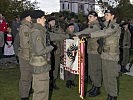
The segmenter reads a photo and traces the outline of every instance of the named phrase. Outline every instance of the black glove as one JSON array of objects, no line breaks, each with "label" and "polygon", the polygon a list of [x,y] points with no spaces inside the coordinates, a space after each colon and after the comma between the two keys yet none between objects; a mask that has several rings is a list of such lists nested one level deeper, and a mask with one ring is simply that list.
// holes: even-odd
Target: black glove
[{"label": "black glove", "polygon": [[128,44],[125,44],[125,46],[128,46]]},{"label": "black glove", "polygon": [[69,39],[75,40],[74,39],[73,37],[76,35],[72,34],[69,34]]},{"label": "black glove", "polygon": [[103,46],[104,42],[103,44],[103,38],[101,38],[97,40],[97,42],[99,45],[97,49],[97,51],[100,55],[101,54],[103,50]]},{"label": "black glove", "polygon": [[92,36],[90,34],[82,34],[78,36],[80,40],[81,39],[84,38],[82,37],[89,38]]}]

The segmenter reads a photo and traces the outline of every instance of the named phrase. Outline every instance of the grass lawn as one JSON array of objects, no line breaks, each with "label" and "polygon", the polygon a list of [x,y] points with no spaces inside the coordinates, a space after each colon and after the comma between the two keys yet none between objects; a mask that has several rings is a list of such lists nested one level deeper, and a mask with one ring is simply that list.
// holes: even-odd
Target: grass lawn
[{"label": "grass lawn", "polygon": [[[0,100],[20,100],[19,97],[18,87],[19,77],[19,68],[6,68],[4,69],[0,69]],[[55,90],[51,93],[50,100],[81,100],[78,93],[78,87],[76,87],[69,89],[65,87],[65,81],[63,81],[59,79],[58,78],[57,83],[60,88],[58,91]],[[121,75],[123,76],[120,76],[120,89],[118,100],[133,100],[133,77],[125,75]],[[85,100],[106,100],[106,97],[107,95],[104,89],[104,87],[102,87],[101,90],[101,95],[97,97],[86,97]],[[90,85],[87,87],[89,88],[92,86]]]}]

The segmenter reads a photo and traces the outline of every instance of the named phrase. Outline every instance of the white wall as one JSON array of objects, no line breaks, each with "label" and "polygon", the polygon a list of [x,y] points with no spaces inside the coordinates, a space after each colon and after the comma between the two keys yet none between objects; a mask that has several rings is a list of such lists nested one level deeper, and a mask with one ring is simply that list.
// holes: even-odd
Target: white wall
[{"label": "white wall", "polygon": [[78,13],[78,3],[72,3],[72,12]]}]

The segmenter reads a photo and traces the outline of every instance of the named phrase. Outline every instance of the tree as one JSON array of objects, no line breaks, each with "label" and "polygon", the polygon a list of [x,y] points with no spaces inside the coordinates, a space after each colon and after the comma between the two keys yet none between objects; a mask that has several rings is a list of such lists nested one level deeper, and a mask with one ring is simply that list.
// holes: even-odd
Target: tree
[{"label": "tree", "polygon": [[1,0],[0,3],[0,13],[2,13],[6,18],[8,22],[9,20],[9,22],[16,16],[20,16],[23,11],[25,10],[29,10],[38,9],[38,5],[37,7],[38,2],[36,0],[33,2],[32,2],[29,0]]},{"label": "tree", "polygon": [[119,18],[122,20],[127,20],[125,21],[133,19],[133,5],[131,5],[129,0],[121,0],[119,3],[118,8]]},{"label": "tree", "polygon": [[119,20],[129,20],[133,18],[133,5],[130,4],[130,0],[108,0],[108,2],[105,2],[105,0],[96,0],[98,4],[102,5],[100,7],[104,9],[111,8],[116,8],[114,9],[117,13],[117,17],[118,15]]}]

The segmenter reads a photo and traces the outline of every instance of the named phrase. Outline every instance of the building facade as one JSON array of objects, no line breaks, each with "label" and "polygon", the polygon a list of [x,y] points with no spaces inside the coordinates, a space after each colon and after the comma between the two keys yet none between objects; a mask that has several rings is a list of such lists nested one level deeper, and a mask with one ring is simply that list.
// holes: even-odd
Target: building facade
[{"label": "building facade", "polygon": [[95,0],[60,0],[60,11],[68,11],[76,13],[83,12],[84,14],[88,14],[88,10],[92,9],[96,9],[95,8],[94,4],[95,6]]},{"label": "building facade", "polygon": [[[104,14],[104,12],[106,8],[107,7],[103,7],[102,4],[98,3],[99,0],[60,0],[60,11],[67,11],[76,13],[80,13],[81,12],[86,15],[90,12],[88,11],[95,10],[97,12],[99,17],[102,17]],[[114,0],[102,0],[102,1],[107,3],[111,5],[112,7],[116,7],[117,5],[119,3]]]},{"label": "building facade", "polygon": [[101,6],[100,8],[101,5],[97,3],[97,0],[60,0],[60,11],[67,11],[76,13],[80,13],[81,12],[86,15],[90,12],[88,11],[95,10],[97,13],[98,11],[98,14],[100,17],[103,16],[103,12],[104,10]]}]

